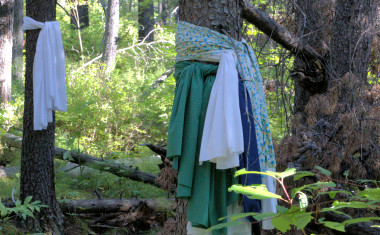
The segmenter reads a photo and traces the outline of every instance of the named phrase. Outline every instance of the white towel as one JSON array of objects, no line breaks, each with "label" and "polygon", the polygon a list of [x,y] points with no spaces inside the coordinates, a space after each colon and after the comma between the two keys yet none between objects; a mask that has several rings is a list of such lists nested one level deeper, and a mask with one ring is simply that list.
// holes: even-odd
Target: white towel
[{"label": "white towel", "polygon": [[47,22],[44,23],[36,21],[29,17],[25,17],[22,29],[27,30],[41,29],[38,37],[35,56],[34,60],[33,73],[34,125],[34,130],[38,130],[47,129],[48,123],[53,121],[52,111],[67,111],[66,83],[65,78],[65,59],[62,41],[62,37],[59,24],[57,21]]},{"label": "white towel", "polygon": [[206,115],[202,139],[199,160],[201,164],[204,161],[208,161],[216,163],[216,169],[226,169],[240,166],[239,165],[239,155],[244,152],[244,143],[242,125],[240,112],[239,99],[238,75],[234,52],[228,51],[223,53],[220,59],[219,65],[215,80],[211,92]]}]

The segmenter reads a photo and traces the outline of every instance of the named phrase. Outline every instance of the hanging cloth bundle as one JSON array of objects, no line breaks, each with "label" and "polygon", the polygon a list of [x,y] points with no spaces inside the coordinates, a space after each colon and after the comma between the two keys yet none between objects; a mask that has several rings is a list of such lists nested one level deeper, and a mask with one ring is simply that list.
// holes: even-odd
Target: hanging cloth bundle
[{"label": "hanging cloth bundle", "polygon": [[34,130],[38,130],[47,129],[48,123],[53,121],[53,111],[67,111],[66,83],[65,78],[65,57],[63,48],[62,37],[59,24],[57,21],[47,22],[44,23],[36,21],[29,17],[25,17],[22,29],[27,30],[41,29],[38,37],[33,67],[33,94],[34,116]]},{"label": "hanging cloth bundle", "polygon": [[[177,28],[176,39],[177,62],[182,61],[191,61],[196,60],[200,61],[219,62],[222,55],[228,52],[236,52],[237,54],[239,63],[237,63],[238,72],[244,81],[250,97],[252,106],[252,112],[253,116],[260,163],[261,172],[270,171],[275,171],[275,156],[271,136],[268,116],[263,85],[257,59],[253,50],[248,46],[246,42],[241,42],[231,39],[227,36],[207,28],[194,25],[186,22],[180,21]],[[276,212],[276,199],[264,199],[261,204],[262,208],[262,212]],[[266,184],[269,191],[275,193],[275,179],[262,174],[262,182]],[[271,221],[263,221],[263,229],[272,229]],[[171,144],[175,144],[168,141],[168,151]],[[230,65],[235,67],[236,65]]]}]

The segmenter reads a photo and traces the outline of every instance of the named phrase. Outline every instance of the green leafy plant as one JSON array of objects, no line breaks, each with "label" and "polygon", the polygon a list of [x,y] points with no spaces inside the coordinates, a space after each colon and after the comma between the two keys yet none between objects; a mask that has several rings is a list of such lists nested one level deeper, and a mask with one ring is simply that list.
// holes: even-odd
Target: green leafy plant
[{"label": "green leafy plant", "polygon": [[[277,213],[268,212],[260,213],[242,213],[229,216],[229,222],[220,224],[207,230],[210,231],[224,227],[237,225],[243,223],[235,220],[244,217],[251,216],[258,221],[270,219],[274,227],[283,233],[292,229],[302,230],[305,235],[304,229],[320,213],[327,212],[332,212],[346,216],[348,219],[340,223],[332,221],[327,221],[324,217],[320,218],[316,222],[334,230],[345,232],[345,226],[356,223],[380,220],[380,217],[369,217],[353,218],[349,215],[341,211],[341,209],[349,208],[374,210],[379,206],[380,198],[380,188],[366,188],[361,191],[357,189],[356,192],[352,192],[344,190],[336,190],[336,184],[330,180],[331,172],[316,165],[316,169],[320,172],[318,175],[330,181],[324,182],[318,182],[304,185],[300,187],[292,189],[290,193],[286,190],[284,179],[293,175],[293,180],[296,181],[304,177],[317,175],[309,171],[302,171],[296,172],[296,168],[288,169],[283,172],[274,172],[268,171],[264,172],[248,171],[242,169],[236,172],[234,176],[239,176],[245,174],[260,174],[275,178],[283,190],[286,197],[284,198],[279,195],[269,192],[265,185],[252,185],[248,186],[234,185],[229,188],[229,191],[245,195],[251,199],[267,199],[274,198],[283,201],[288,207],[277,205]],[[329,207],[325,207],[312,212],[313,205],[309,205],[309,200],[313,199],[311,195],[316,194],[316,198],[326,194],[332,199],[339,193],[348,195],[344,200],[334,200]],[[324,188],[330,188],[331,191],[320,190]]]},{"label": "green leafy plant", "polygon": [[17,215],[19,215],[25,220],[28,216],[34,218],[33,212],[35,211],[40,212],[41,208],[45,207],[49,207],[45,205],[40,205],[41,201],[37,200],[32,202],[32,196],[28,196],[24,201],[23,205],[19,199],[15,203],[15,207],[9,208],[4,205],[0,199],[0,218],[4,219],[8,219],[11,214],[14,213]]}]

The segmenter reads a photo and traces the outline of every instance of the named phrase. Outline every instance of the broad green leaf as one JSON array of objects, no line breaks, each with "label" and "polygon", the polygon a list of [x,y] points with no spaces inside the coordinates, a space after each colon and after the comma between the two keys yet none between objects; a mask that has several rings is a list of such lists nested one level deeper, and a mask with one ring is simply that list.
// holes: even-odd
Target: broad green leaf
[{"label": "broad green leaf", "polygon": [[296,188],[292,189],[291,193],[291,197],[294,198],[297,193],[303,190],[308,189],[314,189],[328,187],[336,187],[336,184],[333,182],[319,182],[315,183],[306,185]]},{"label": "broad green leaf", "polygon": [[75,161],[74,160],[71,154],[71,151],[65,151],[63,155],[63,160],[71,161]]},{"label": "broad green leaf", "polygon": [[24,203],[25,204],[29,204],[32,199],[32,196],[29,196],[25,198]]},{"label": "broad green leaf", "polygon": [[265,172],[251,171],[247,171],[246,169],[242,169],[235,172],[235,177],[246,174],[255,174],[266,175],[271,176],[275,178],[276,178],[276,175],[269,171]]},{"label": "broad green leaf", "polygon": [[240,213],[226,216],[226,217],[219,218],[218,220],[221,221],[227,218],[230,218],[231,221],[234,221],[240,218],[243,218],[249,216],[254,216],[260,214],[258,213],[253,212],[250,212],[246,213]]},{"label": "broad green leaf", "polygon": [[360,198],[364,197],[370,200],[380,201],[380,188],[365,188],[365,189],[359,192],[355,197],[356,198]]},{"label": "broad green leaf", "polygon": [[342,193],[347,194],[351,196],[352,196],[352,193],[348,191],[341,190],[339,191],[332,191],[322,192],[318,193],[316,197],[318,197],[322,195],[329,194],[329,197],[332,199],[334,199],[337,193]]},{"label": "broad green leaf", "polygon": [[310,222],[314,217],[312,216],[312,212],[306,212],[308,213],[303,212],[302,213],[290,214],[288,215],[291,215],[293,223],[297,228],[298,229],[304,229]]},{"label": "broad green leaf", "polygon": [[370,227],[379,228],[380,228],[380,225],[373,225]]},{"label": "broad green leaf", "polygon": [[236,185],[232,185],[228,190],[229,192],[233,191],[236,193],[247,195],[248,198],[253,199],[263,199],[276,198],[280,198],[282,197],[278,195],[270,192],[266,189],[266,187],[261,185],[259,186],[246,186]]},{"label": "broad green leaf", "polygon": [[228,227],[244,224],[243,222],[231,221],[233,222],[221,223],[211,227],[206,230],[206,234],[208,232],[212,232],[211,231],[223,228]]},{"label": "broad green leaf", "polygon": [[369,204],[368,206],[365,202],[359,202],[355,201],[349,202],[342,202],[336,201],[334,202],[333,202],[332,206],[328,208],[324,208],[319,212],[333,211],[335,212],[340,209],[345,208],[354,208],[358,209],[363,208],[369,208]]},{"label": "broad green leaf", "polygon": [[330,176],[331,174],[331,172],[319,166],[315,166],[316,170],[317,169],[323,174],[327,176]]},{"label": "broad green leaf", "polygon": [[1,217],[5,217],[8,213],[7,210],[1,210],[1,214],[0,212]]},{"label": "broad green leaf", "polygon": [[293,179],[295,181],[299,180],[301,178],[309,176],[314,176],[315,174],[309,171],[301,171],[297,172]]},{"label": "broad green leaf", "polygon": [[262,220],[266,218],[271,218],[276,216],[280,214],[279,213],[269,212],[265,212],[261,213],[257,215],[253,216],[255,220],[256,219],[258,221]]},{"label": "broad green leaf", "polygon": [[284,172],[270,172],[272,173],[276,176],[280,178],[285,178],[289,176],[297,174],[296,173],[296,169],[294,168],[290,168],[292,169],[287,168]]},{"label": "broad green leaf", "polygon": [[324,221],[322,222],[326,227],[343,232],[345,232],[345,226],[341,223],[328,221]]},{"label": "broad green leaf", "polygon": [[19,200],[18,199],[15,203],[16,208],[17,207],[21,206],[21,201]]},{"label": "broad green leaf", "polygon": [[343,223],[346,227],[347,226],[351,224],[363,222],[372,222],[372,220],[380,220],[380,217],[360,217],[362,218],[357,218],[344,221]]},{"label": "broad green leaf", "polygon": [[289,209],[285,207],[278,205],[276,205],[276,207],[277,211],[281,214],[283,214],[287,213]]},{"label": "broad green leaf", "polygon": [[291,229],[291,219],[289,215],[287,214],[283,215],[282,215],[272,218],[271,221],[272,225],[277,229],[281,231],[283,233]]},{"label": "broad green leaf", "polygon": [[308,204],[308,199],[306,194],[302,192],[298,192],[299,198],[299,205],[302,211],[303,210],[306,208],[307,208]]}]

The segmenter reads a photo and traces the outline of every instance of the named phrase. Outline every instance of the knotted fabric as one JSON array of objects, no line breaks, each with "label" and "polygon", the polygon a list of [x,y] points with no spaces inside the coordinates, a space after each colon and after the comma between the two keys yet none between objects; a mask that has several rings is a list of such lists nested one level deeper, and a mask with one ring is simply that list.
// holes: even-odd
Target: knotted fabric
[{"label": "knotted fabric", "polygon": [[67,111],[66,83],[65,78],[65,59],[60,28],[59,23],[56,21],[41,23],[29,17],[25,17],[22,29],[27,30],[41,29],[38,37],[33,67],[33,94],[34,116],[34,130],[38,130],[47,129],[48,123],[53,121],[53,111]]},{"label": "knotted fabric", "polygon": [[[241,42],[231,39],[227,36],[207,28],[194,25],[183,21],[179,21],[176,36],[176,43],[177,61],[199,60],[200,61],[219,62],[222,54],[231,51],[236,52],[238,57],[238,63],[231,66],[237,66],[240,75],[244,81],[250,97],[252,105],[252,110],[256,135],[261,171],[275,171],[276,164],[273,145],[271,137],[263,84],[256,56],[253,50],[248,46],[246,42]],[[262,212],[275,211],[276,199],[266,199],[262,201]],[[262,182],[264,182],[270,192],[275,192],[275,179],[262,174]],[[263,229],[269,229],[273,227],[268,220],[263,223]]]}]

